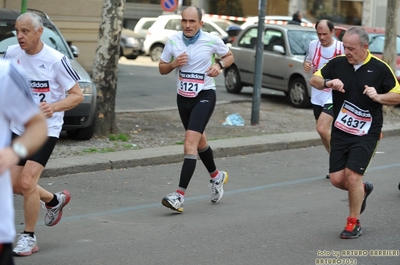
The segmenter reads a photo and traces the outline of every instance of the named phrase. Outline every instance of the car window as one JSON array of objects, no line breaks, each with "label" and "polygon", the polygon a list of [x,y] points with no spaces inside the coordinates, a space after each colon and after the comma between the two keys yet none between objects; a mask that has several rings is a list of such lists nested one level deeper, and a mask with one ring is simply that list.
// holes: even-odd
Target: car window
[{"label": "car window", "polygon": [[347,30],[340,29],[338,34],[337,35],[338,39],[341,40],[342,40],[344,35],[346,31]]},{"label": "car window", "polygon": [[155,21],[147,21],[143,24],[142,28],[143,30],[147,30],[148,29],[153,25]]},{"label": "car window", "polygon": [[217,29],[213,26],[210,24],[206,22],[204,22],[202,28],[203,31],[206,32],[210,33],[211,32],[215,32],[219,33]]},{"label": "car window", "polygon": [[179,19],[170,19],[167,23],[165,27],[165,29],[171,30],[175,30],[180,31],[181,29],[181,20]]},{"label": "car window", "polygon": [[257,34],[258,30],[257,27],[256,27],[248,29],[244,34],[243,34],[241,38],[238,42],[238,46],[248,48],[253,48],[256,46],[257,38]]},{"label": "car window", "polygon": [[267,29],[264,35],[264,50],[267,50],[272,51],[274,45],[279,45],[285,47],[283,34],[281,31],[273,29]]},{"label": "car window", "polygon": [[[68,51],[68,49],[62,39],[62,38],[52,24],[44,24],[44,30],[41,38],[44,43],[53,48],[59,51],[65,55],[70,59],[72,59],[71,55]],[[0,21],[0,54],[4,54],[8,47],[8,46],[13,45],[18,43],[16,36],[15,25],[15,21]]]},{"label": "car window", "polygon": [[[369,37],[369,49],[371,53],[382,54],[383,54],[384,47],[385,37],[384,35],[376,35],[370,34]],[[396,51],[397,55],[400,55],[400,39],[397,35],[396,47]]]},{"label": "car window", "polygon": [[295,55],[305,55],[307,52],[309,44],[312,40],[316,40],[319,38],[318,37],[315,31],[292,30],[291,30],[288,31],[288,36],[289,46],[292,54]]},{"label": "car window", "polygon": [[234,23],[229,21],[220,20],[216,21],[212,21],[222,29],[225,31],[226,31],[229,26],[234,25]]}]

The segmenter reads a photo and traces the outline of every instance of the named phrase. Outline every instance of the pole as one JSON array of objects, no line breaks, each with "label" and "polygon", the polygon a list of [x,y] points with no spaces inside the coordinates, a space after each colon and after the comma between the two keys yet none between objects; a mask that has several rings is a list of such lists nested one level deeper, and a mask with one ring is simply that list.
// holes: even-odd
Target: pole
[{"label": "pole", "polygon": [[254,84],[253,93],[252,111],[251,120],[251,125],[258,125],[259,123],[260,102],[261,94],[262,77],[263,65],[264,35],[265,16],[266,10],[266,0],[259,0],[259,12],[258,29],[256,49],[255,68]]},{"label": "pole", "polygon": [[21,0],[21,14],[25,13],[27,10],[27,0]]}]

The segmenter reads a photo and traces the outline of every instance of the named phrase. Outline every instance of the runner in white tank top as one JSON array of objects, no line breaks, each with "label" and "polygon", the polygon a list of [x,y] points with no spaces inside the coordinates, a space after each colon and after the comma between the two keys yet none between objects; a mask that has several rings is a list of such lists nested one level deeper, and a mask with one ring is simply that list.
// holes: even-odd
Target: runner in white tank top
[{"label": "runner in white tank top", "polygon": [[[334,38],[334,27],[333,23],[327,20],[322,20],[317,22],[315,27],[318,35],[318,39],[310,42],[308,51],[303,65],[305,72],[315,72],[331,59],[337,56],[344,54],[344,48],[342,43]],[[317,131],[321,138],[323,144],[328,153],[330,153],[330,143],[331,125],[333,117],[332,98],[332,93],[331,89],[327,88],[323,90],[319,90],[313,87],[311,87],[311,102],[313,106],[314,118],[315,116]],[[327,174],[325,178],[329,178],[329,174]]]}]

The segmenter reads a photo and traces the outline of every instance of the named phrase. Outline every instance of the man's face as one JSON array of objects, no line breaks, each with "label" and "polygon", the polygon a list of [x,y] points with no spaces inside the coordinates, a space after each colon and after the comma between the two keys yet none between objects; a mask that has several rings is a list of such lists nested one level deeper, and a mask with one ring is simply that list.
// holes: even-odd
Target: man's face
[{"label": "man's face", "polygon": [[16,21],[15,27],[17,35],[17,39],[20,46],[22,50],[23,50],[28,54],[35,54],[36,47],[37,47],[40,42],[40,38],[42,34],[43,30],[43,28],[39,28],[38,30],[35,30],[32,23],[30,18],[26,17]]},{"label": "man's face", "polygon": [[181,15],[182,17],[181,23],[183,32],[186,37],[192,37],[199,31],[203,24],[203,21],[199,21],[198,13],[197,12],[195,8],[187,8],[187,9],[183,11]]},{"label": "man's face", "polygon": [[318,38],[321,43],[321,44],[323,47],[327,47],[331,45],[333,41],[333,37],[334,33],[333,29],[332,32],[327,25],[326,23],[320,23],[317,28],[317,32]]},{"label": "man's face", "polygon": [[366,59],[367,55],[368,44],[362,45],[360,41],[359,36],[356,34],[350,34],[346,33],[343,37],[343,44],[345,52],[347,59],[350,64],[354,65],[358,64],[362,62]]}]

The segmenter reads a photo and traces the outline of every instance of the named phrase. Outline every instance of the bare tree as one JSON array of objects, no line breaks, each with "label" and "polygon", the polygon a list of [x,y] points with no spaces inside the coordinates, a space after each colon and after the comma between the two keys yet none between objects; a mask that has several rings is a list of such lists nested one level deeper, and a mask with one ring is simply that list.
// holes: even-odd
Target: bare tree
[{"label": "bare tree", "polygon": [[[382,59],[392,68],[393,72],[397,71],[396,70],[397,46],[397,29],[398,21],[399,1],[388,0],[387,3],[385,34],[385,39],[383,55]],[[392,111],[394,107],[390,107],[386,106],[383,110],[387,113]]]},{"label": "bare tree", "polygon": [[116,132],[115,111],[116,92],[117,86],[120,37],[123,24],[123,19],[125,0],[104,0],[101,17],[102,17],[99,30],[98,45],[96,51],[95,60],[93,65],[92,78],[97,87],[97,114],[95,117],[95,133],[100,136],[107,136],[111,133]]}]

